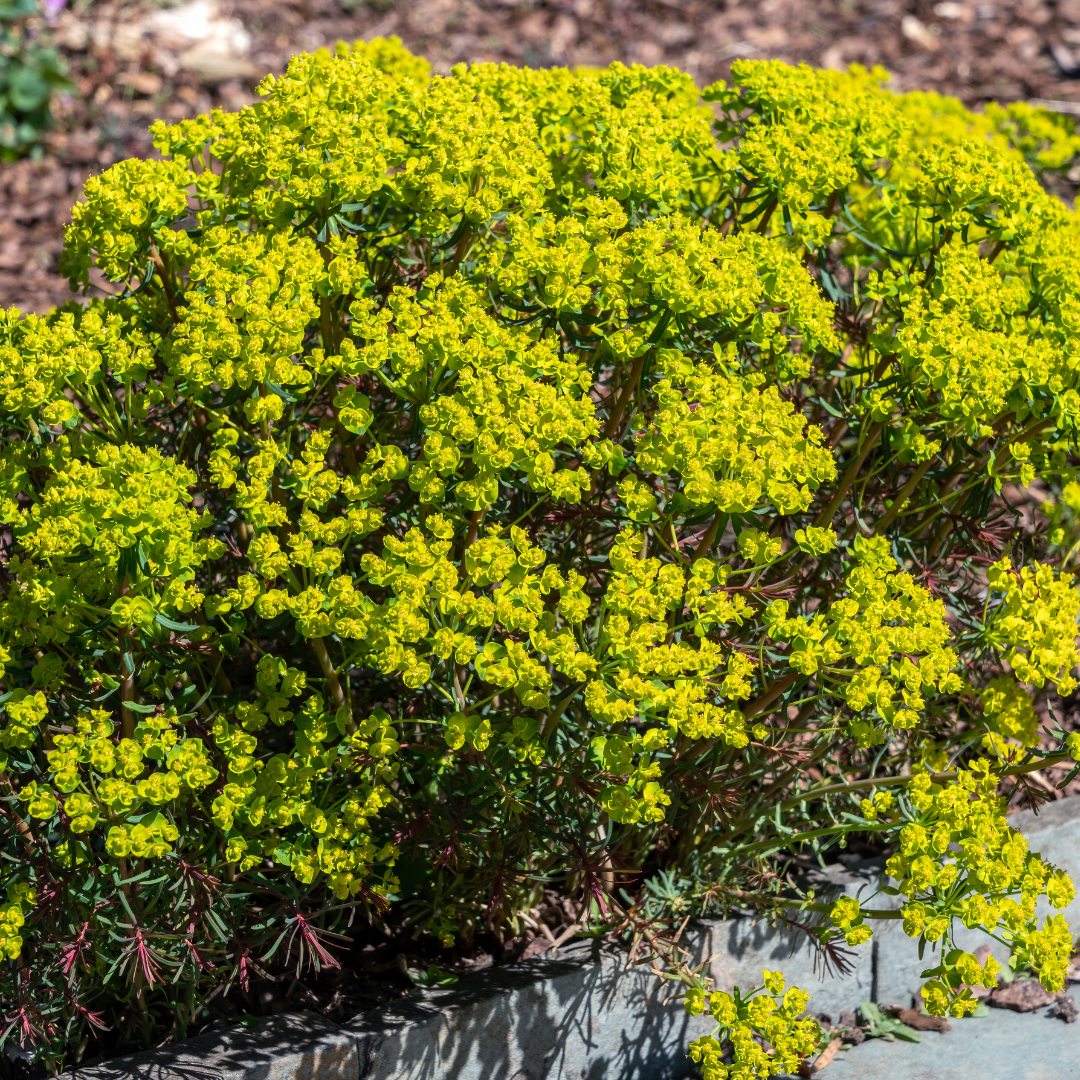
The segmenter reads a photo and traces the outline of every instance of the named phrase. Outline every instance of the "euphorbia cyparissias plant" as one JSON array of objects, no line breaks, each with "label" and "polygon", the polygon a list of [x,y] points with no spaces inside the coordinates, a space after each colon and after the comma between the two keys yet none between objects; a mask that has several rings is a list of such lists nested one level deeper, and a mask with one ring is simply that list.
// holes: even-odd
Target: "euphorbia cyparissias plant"
[{"label": "euphorbia cyparissias plant", "polygon": [[[874,918],[896,916],[929,953],[925,1005],[962,1016],[997,969],[952,946],[955,925],[982,926],[1054,990],[1062,986],[1071,933],[1060,915],[1036,922],[1038,897],[1066,907],[1073,886],[1006,824],[1002,794],[1033,770],[1080,754],[1054,722],[1057,696],[1073,692],[1079,595],[1067,566],[1079,535],[1076,439],[1080,407],[1080,222],[1039,180],[1070,168],[1080,144],[1070,122],[1020,105],[973,115],[948,98],[887,93],[883,71],[823,72],[739,61],[732,84],[700,88],[678,71],[616,65],[594,74],[475,65],[438,78],[391,40],[297,57],[250,108],[152,128],[161,161],[126,160],[89,181],[67,234],[63,266],[90,302],[0,321],[3,727],[4,1039],[32,1041],[53,1065],[99,1024],[151,1041],[205,1018],[204,1001],[262,974],[335,962],[327,931],[400,908],[418,931],[464,948],[479,927],[507,940],[546,883],[576,892],[594,926],[650,934],[649,876],[663,872],[684,911],[742,905],[802,911],[820,948],[864,943]],[[819,1037],[802,993],[770,971],[760,991],[725,994],[670,952],[690,1012],[711,1011],[720,1029],[692,1045],[710,1078],[792,1070]],[[885,903],[815,900],[788,871],[855,835],[890,850]],[[1042,482],[1047,527],[1022,533],[1000,491]]]}]

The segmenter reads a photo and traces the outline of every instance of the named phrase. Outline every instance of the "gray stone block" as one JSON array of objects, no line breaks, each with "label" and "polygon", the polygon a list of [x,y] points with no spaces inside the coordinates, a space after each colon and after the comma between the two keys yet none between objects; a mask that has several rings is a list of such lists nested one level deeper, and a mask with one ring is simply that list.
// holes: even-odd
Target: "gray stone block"
[{"label": "gray stone block", "polygon": [[[924,1032],[920,1044],[873,1039],[841,1052],[821,1075],[828,1080],[1076,1080],[1080,1075],[1080,1024],[1068,1024],[1045,1015],[1046,1009],[1025,1015],[993,1008],[988,1016],[950,1020],[950,1030],[943,1033]],[[1073,990],[1074,1001],[1080,996]]]},{"label": "gray stone block", "polygon": [[711,1029],[711,1024],[689,1017],[675,1003],[664,1003],[671,991],[646,969],[625,970],[625,955],[596,951],[588,944],[561,951],[559,958],[494,969],[464,980],[452,989],[435,992],[366,1014],[347,1026],[360,1043],[360,1080],[591,1080],[671,1080],[688,1075],[692,1066],[685,1053],[688,1042]]},{"label": "gray stone block", "polygon": [[[920,960],[917,942],[903,932],[903,924],[899,921],[877,924],[873,943],[875,952],[873,1001],[881,1005],[894,1005],[911,1006],[915,1000],[921,1002],[920,991],[925,979],[920,975],[923,971],[934,967],[940,962],[939,943],[928,944]],[[984,944],[990,945],[995,956],[1003,966],[1007,961],[1011,950],[979,930],[967,928],[958,923],[954,927],[954,939],[957,946],[971,953]],[[901,905],[881,903],[881,907]],[[887,899],[904,901],[903,897]]]},{"label": "gray stone block", "polygon": [[[646,966],[626,970],[624,954],[599,950],[588,943],[561,950],[557,958],[492,969],[447,990],[433,991],[367,1014],[347,1025],[360,1044],[361,1080],[476,1080],[493,1077],[521,1080],[670,1080],[694,1074],[685,1050],[691,1040],[714,1030],[710,1017],[691,1018],[672,998],[674,987],[660,982]],[[716,987],[729,990],[736,984],[746,990],[759,985],[763,969],[781,970],[789,983],[811,990],[811,1011],[837,1014],[870,998],[873,974],[870,944],[854,949],[853,972],[844,979],[828,975],[816,962],[804,934],[796,928],[775,929],[766,922],[741,918],[703,922],[684,935],[685,948],[699,963],[707,960]],[[876,866],[848,871],[837,864],[816,875],[818,894],[866,891]]]},{"label": "gray stone block", "polygon": [[[772,926],[769,922],[748,917],[703,923],[699,928],[700,943],[696,946],[701,958],[711,958],[710,974],[717,988],[730,991],[736,984],[746,991],[761,984],[762,970],[780,970],[788,983],[810,991],[809,1011],[815,1015],[825,1013],[836,1019],[842,1009],[849,1009],[871,998],[873,986],[873,960],[871,943],[848,949],[844,958],[851,970],[842,978],[836,968],[827,968],[812,946],[805,932],[793,923],[808,921],[806,916],[792,910],[789,925]],[[834,864],[806,873],[804,884],[814,886],[818,900],[830,901],[845,893],[863,899],[875,888],[880,866],[879,862],[869,860],[852,867]]]},{"label": "gray stone block", "polygon": [[305,1012],[261,1018],[248,1026],[234,1025],[206,1032],[177,1045],[170,1045],[64,1074],[65,1080],[359,1080],[359,1058],[354,1038],[318,1014]]},{"label": "gray stone block", "polygon": [[[1028,836],[1030,849],[1042,855],[1044,859],[1066,871],[1080,890],[1080,807],[1075,799],[1069,798],[1045,804],[1036,815],[1030,811],[1024,811],[1010,816],[1009,823]],[[1054,911],[1043,898],[1037,911],[1040,922],[1047,913],[1063,914],[1076,932],[1080,932],[1080,891],[1069,907],[1060,912]]]}]

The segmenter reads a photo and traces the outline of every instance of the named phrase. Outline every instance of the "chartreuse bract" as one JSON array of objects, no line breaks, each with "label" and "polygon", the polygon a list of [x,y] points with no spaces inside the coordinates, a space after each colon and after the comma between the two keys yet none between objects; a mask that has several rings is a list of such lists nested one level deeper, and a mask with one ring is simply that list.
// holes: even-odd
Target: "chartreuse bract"
[{"label": "chartreuse bract", "polygon": [[[297,56],[252,106],[152,128],[160,159],[125,161],[90,179],[67,232],[63,268],[87,299],[44,315],[0,315],[0,513],[3,517],[0,940],[6,1040],[32,1043],[51,1068],[77,1059],[89,1036],[154,1042],[208,1019],[213,1000],[248,1012],[253,980],[335,962],[332,933],[355,917],[403,921],[450,956],[481,932],[508,944],[547,884],[575,893],[596,925],[657,941],[676,911],[751,905],[772,918],[794,907],[824,951],[865,943],[877,918],[896,917],[926,953],[926,1008],[961,1016],[997,969],[954,947],[957,926],[981,927],[1052,989],[1061,989],[1072,933],[1059,915],[1036,919],[1038,901],[1067,907],[1073,885],[1007,824],[1005,798],[1032,770],[1080,758],[1079,737],[1057,726],[1058,700],[1074,690],[1079,594],[1068,566],[1080,543],[1076,440],[1080,411],[1080,223],[1040,182],[1072,167],[1080,146],[1071,122],[1020,106],[972,114],[947,97],[888,93],[883,71],[820,72],[765,62],[736,62],[731,83],[700,88],[677,70],[619,66],[588,73],[475,65],[441,78],[391,40]],[[802,992],[768,971],[760,988],[719,989],[670,949],[665,958],[691,1012],[719,1025],[691,1047],[710,1080],[790,1072],[819,1040]],[[850,839],[888,851],[883,898],[816,899],[791,871]],[[1019,529],[1005,489],[1041,490],[1047,528]],[[658,906],[647,885],[660,870],[679,890]]]}]

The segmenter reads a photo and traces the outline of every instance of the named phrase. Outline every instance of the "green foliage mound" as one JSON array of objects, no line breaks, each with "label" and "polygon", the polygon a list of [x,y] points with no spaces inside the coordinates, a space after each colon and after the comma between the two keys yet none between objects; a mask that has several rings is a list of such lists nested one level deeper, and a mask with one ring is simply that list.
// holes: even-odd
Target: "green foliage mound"
[{"label": "green foliage mound", "polygon": [[[508,941],[547,883],[576,893],[593,927],[653,938],[675,911],[793,908],[830,953],[866,941],[874,917],[899,917],[927,958],[927,1008],[962,1016],[997,969],[952,946],[953,926],[983,927],[1052,988],[1061,988],[1072,938],[1060,915],[1036,922],[1036,900],[1067,906],[1073,886],[1006,825],[1003,796],[1033,770],[1080,754],[1056,723],[1058,697],[1074,692],[1079,592],[1066,566],[1080,542],[1080,219],[1046,189],[1080,151],[1071,122],[1018,105],[973,115],[948,98],[888,93],[883,71],[839,73],[739,61],[734,84],[699,89],[679,71],[615,65],[596,74],[475,65],[441,79],[391,40],[298,57],[253,107],[152,129],[163,160],[123,162],[89,181],[66,238],[65,272],[94,298],[43,316],[0,315],[3,726],[0,795],[4,1039],[32,1041],[53,1066],[103,1024],[127,1040],[181,1038],[227,990],[242,995],[257,975],[334,962],[331,932],[353,917],[403,920],[449,952],[482,932]],[[768,972],[761,991],[722,993],[669,951],[691,1013],[711,1012],[719,1030],[691,1048],[711,1080],[792,1070],[818,1039],[802,993]],[[853,839],[891,852],[884,900],[820,902],[787,871]],[[1038,530],[1019,531],[1004,494],[1036,483],[1046,504]]]}]

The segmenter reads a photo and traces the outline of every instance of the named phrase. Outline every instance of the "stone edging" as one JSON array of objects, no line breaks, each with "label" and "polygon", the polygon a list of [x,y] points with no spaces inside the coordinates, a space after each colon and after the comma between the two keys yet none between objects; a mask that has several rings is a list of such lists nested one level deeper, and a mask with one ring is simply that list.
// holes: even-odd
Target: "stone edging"
[{"label": "stone edging", "polygon": [[[203,1033],[183,1043],[113,1060],[66,1074],[64,1080],[488,1080],[667,1080],[690,1073],[685,1044],[712,1026],[665,1002],[669,990],[646,969],[626,970],[623,956],[586,941],[561,949],[557,957],[539,959],[466,977],[452,989],[428,991],[361,1015],[341,1027],[311,1012],[285,1014]],[[718,986],[753,985],[763,968],[781,969],[790,982],[811,990],[811,1011],[833,1015],[864,1001],[909,1004],[925,966],[897,921],[876,925],[873,941],[854,950],[853,971],[841,980],[815,970],[809,947],[799,945],[798,930],[785,933],[747,918],[702,923],[687,943],[700,958],[712,957],[711,974]],[[1080,798],[1045,805],[1037,818],[1028,811],[1012,816],[1011,823],[1031,837],[1031,846],[1080,881]],[[868,863],[846,869],[836,864],[820,876],[822,884],[854,894],[872,883],[879,865]],[[974,948],[984,938],[961,928],[960,944]],[[1080,925],[1080,898],[1064,913],[1075,929]]]}]

